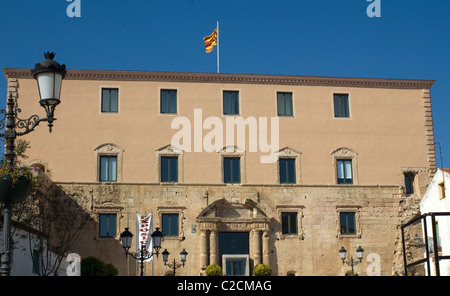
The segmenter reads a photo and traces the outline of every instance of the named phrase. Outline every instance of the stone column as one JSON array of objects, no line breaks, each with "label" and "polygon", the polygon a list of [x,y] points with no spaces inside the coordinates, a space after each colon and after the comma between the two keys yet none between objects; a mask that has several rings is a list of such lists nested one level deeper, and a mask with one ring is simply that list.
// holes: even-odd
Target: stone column
[{"label": "stone column", "polygon": [[218,246],[218,234],[217,230],[210,230],[210,264],[215,264],[219,265],[219,261]]},{"label": "stone column", "polygon": [[209,238],[207,229],[201,229],[200,234],[201,238],[200,247],[200,264],[201,269],[205,269],[208,264],[208,240]]},{"label": "stone column", "polygon": [[253,252],[254,266],[255,266],[261,263],[261,241],[260,230],[253,230]]},{"label": "stone column", "polygon": [[263,257],[263,263],[266,264],[270,265],[270,260],[269,241],[269,231],[270,230],[266,229],[263,232],[262,239]]}]

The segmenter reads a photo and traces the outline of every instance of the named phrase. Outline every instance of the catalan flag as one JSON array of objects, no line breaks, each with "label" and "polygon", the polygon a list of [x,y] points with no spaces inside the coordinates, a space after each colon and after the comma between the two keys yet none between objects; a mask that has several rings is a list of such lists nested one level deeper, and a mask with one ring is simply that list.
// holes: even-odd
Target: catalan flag
[{"label": "catalan flag", "polygon": [[207,53],[211,52],[213,49],[214,45],[217,45],[217,38],[218,28],[216,28],[213,33],[209,36],[203,38]]}]

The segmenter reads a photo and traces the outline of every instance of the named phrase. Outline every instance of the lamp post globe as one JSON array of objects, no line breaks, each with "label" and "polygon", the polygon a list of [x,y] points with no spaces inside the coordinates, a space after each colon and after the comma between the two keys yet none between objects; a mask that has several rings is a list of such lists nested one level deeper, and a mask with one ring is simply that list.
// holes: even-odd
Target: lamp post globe
[{"label": "lamp post globe", "polygon": [[55,53],[46,52],[44,54],[45,60],[36,64],[34,69],[32,71],[33,76],[37,81],[40,98],[40,105],[46,110],[47,114],[48,124],[51,132],[53,124],[55,107],[60,103],[60,98],[62,81],[66,74],[66,66],[54,61]]},{"label": "lamp post globe", "polygon": [[170,254],[167,250],[166,248],[162,253],[163,257],[163,261],[165,265],[166,264],[168,260],[168,257]]},{"label": "lamp post globe", "polygon": [[180,253],[182,265],[183,263],[183,266],[186,261],[186,258],[188,254],[184,248]]},{"label": "lamp post globe", "polygon": [[340,257],[344,263],[346,257],[346,253],[347,253],[346,249],[342,246],[340,250],[339,251]]},{"label": "lamp post globe", "polygon": [[162,232],[158,230],[160,229],[157,227],[155,231],[151,234],[151,236],[153,239],[153,246],[157,252],[161,247],[161,243],[163,236]]},{"label": "lamp post globe", "polygon": [[126,252],[127,253],[131,246],[132,239],[133,235],[128,229],[129,228],[125,228],[125,231],[121,233],[120,238],[121,236],[122,245]]},{"label": "lamp post globe", "polygon": [[360,261],[361,262],[363,258],[363,255],[364,251],[361,246],[359,246],[356,251],[357,252],[357,256]]}]

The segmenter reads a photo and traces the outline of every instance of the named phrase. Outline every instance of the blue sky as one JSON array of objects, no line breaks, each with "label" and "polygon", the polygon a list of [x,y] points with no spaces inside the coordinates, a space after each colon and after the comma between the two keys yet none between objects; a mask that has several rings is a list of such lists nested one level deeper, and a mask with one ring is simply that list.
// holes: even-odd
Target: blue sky
[{"label": "blue sky", "polygon": [[[431,79],[437,81],[431,90],[436,142],[441,142],[445,166],[450,168],[450,145],[448,113],[450,109],[450,0],[381,0],[381,17],[369,18],[365,11],[371,3],[365,0],[166,0],[81,0],[81,18],[70,18],[65,11],[71,2],[64,0],[3,0],[0,4],[0,68],[33,68],[35,63],[43,60],[43,51],[54,51],[58,62],[66,64],[68,69],[143,70],[149,71],[216,72],[216,53],[205,54],[202,38],[212,33],[218,20],[220,24],[220,73],[236,73],[415,79]],[[0,103],[4,109],[6,94],[6,81],[2,73],[0,80]]]}]

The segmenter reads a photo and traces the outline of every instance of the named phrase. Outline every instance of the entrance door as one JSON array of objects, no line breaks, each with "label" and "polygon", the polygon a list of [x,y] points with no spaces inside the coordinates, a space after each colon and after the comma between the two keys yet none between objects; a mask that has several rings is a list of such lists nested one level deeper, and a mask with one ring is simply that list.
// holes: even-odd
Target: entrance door
[{"label": "entrance door", "polygon": [[219,256],[225,275],[232,275],[236,276],[249,275],[249,232],[219,232]]}]

